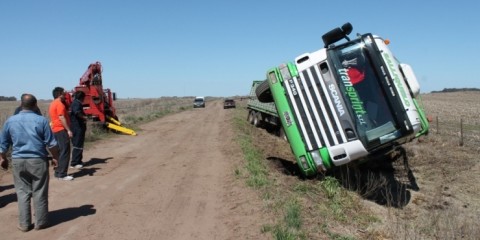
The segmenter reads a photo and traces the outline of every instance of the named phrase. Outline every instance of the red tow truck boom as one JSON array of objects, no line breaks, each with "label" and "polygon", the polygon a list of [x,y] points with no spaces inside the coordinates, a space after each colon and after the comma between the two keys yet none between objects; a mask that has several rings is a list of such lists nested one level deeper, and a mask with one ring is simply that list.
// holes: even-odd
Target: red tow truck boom
[{"label": "red tow truck boom", "polygon": [[90,64],[85,72],[79,80],[79,85],[75,87],[74,91],[81,91],[85,93],[85,98],[83,102],[84,111],[89,118],[104,123],[107,128],[130,135],[137,135],[134,131],[121,125],[116,114],[116,110],[114,106],[114,100],[116,100],[116,95],[109,88],[103,88],[102,77],[102,71],[103,71],[101,63],[97,61],[97,62]]}]

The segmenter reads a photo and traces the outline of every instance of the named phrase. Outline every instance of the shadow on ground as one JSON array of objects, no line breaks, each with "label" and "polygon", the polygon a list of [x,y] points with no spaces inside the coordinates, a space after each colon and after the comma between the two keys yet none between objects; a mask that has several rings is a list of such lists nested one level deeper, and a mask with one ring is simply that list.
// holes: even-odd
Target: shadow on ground
[{"label": "shadow on ground", "polygon": [[76,178],[77,178],[85,176],[93,176],[100,168],[95,167],[91,167],[91,166],[99,164],[106,164],[109,159],[114,159],[111,157],[107,158],[92,158],[88,161],[84,162],[84,167],[80,169],[76,172],[71,175]]},{"label": "shadow on ground", "polygon": [[[6,195],[0,194],[0,208],[1,208],[9,204],[17,201],[17,197],[15,192],[11,193]],[[14,185],[13,184],[9,184],[11,185],[0,186],[0,193],[5,191],[7,190],[14,189]]]},{"label": "shadow on ground", "polygon": [[83,205],[79,207],[75,207],[56,210],[50,212],[49,215],[49,223],[50,223],[49,227],[51,227],[80,217],[85,216],[92,215],[96,213],[96,209],[93,208],[94,206],[90,204],[86,205]]},{"label": "shadow on ground", "polygon": [[90,166],[100,164],[106,164],[108,160],[113,159],[112,157],[107,157],[109,158],[92,158],[88,161],[84,162],[85,164],[85,166]]},{"label": "shadow on ground", "polygon": [[[273,163],[275,169],[286,175],[298,177],[301,180],[312,179],[316,179],[320,181],[326,176],[335,177],[343,187],[349,190],[357,192],[361,197],[379,204],[399,208],[406,206],[411,201],[411,195],[410,190],[417,191],[419,190],[415,177],[408,163],[408,157],[404,148],[399,147],[394,153],[388,156],[384,156],[360,165],[354,166],[349,165],[338,167],[329,171],[325,175],[319,174],[318,176],[310,178],[303,176],[298,166],[294,160],[288,160],[276,157],[268,157],[267,159]],[[396,163],[394,167],[393,163]]]},{"label": "shadow on ground", "polygon": [[2,192],[6,190],[13,189],[14,187],[14,185],[13,184],[9,184],[11,185],[0,186],[0,192]]},{"label": "shadow on ground", "polygon": [[268,160],[274,165],[275,169],[282,172],[283,174],[291,176],[295,176],[302,180],[308,179],[303,175],[302,175],[301,171],[298,166],[294,161],[281,158],[277,157],[267,157],[267,161]]}]

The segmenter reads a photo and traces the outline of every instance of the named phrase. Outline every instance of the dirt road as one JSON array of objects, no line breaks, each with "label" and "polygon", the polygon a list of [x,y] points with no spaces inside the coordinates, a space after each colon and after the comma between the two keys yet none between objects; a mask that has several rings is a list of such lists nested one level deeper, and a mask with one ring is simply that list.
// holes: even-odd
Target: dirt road
[{"label": "dirt road", "polygon": [[49,207],[52,227],[42,230],[23,233],[16,229],[17,221],[17,204],[11,174],[3,174],[0,180],[0,229],[1,239],[170,239],[270,239],[260,232],[261,225],[266,223],[265,217],[261,210],[260,201],[252,190],[245,187],[242,181],[235,180],[234,170],[242,160],[242,156],[232,139],[232,131],[229,120],[232,116],[232,111],[223,109],[223,104],[220,101],[208,104],[205,109],[193,109],[159,119],[142,126],[137,137],[117,135],[106,141],[100,141],[85,150],[84,159],[89,165],[80,170],[68,170],[76,178],[72,183],[51,178],[50,183]]}]

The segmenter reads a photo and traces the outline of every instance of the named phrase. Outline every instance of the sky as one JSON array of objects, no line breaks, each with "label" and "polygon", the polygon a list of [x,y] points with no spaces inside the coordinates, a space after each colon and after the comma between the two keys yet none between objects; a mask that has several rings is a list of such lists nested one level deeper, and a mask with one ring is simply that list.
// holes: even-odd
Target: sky
[{"label": "sky", "polygon": [[412,66],[423,93],[450,88],[480,88],[479,75],[474,72],[474,65],[479,63],[480,48],[478,42],[480,38],[480,2],[472,0],[402,1],[362,1],[346,0],[340,1],[300,0],[294,1],[274,0],[183,0],[173,1],[151,0],[84,0],[80,1],[56,0],[17,0],[0,2],[0,96],[14,96],[18,99],[23,92],[33,93],[39,99],[52,99],[52,89],[58,85],[70,91],[76,86],[89,64],[99,61],[103,67],[103,86],[116,92],[118,98],[157,98],[167,96],[205,96],[224,97],[248,94],[253,80],[264,80],[268,69],[293,60],[301,54],[315,51],[323,47],[322,34],[349,21],[353,26],[353,36],[358,33],[371,33],[390,40],[390,48],[399,60]]}]

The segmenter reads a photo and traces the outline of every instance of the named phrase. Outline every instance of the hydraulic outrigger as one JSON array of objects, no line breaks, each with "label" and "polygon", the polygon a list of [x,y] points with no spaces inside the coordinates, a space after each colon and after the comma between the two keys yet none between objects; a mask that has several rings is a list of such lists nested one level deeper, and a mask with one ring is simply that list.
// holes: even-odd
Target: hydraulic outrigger
[{"label": "hydraulic outrigger", "polygon": [[137,135],[134,130],[121,126],[121,123],[118,121],[110,117],[107,117],[108,122],[105,123],[107,128],[124,133],[129,135],[133,135],[133,136]]}]

